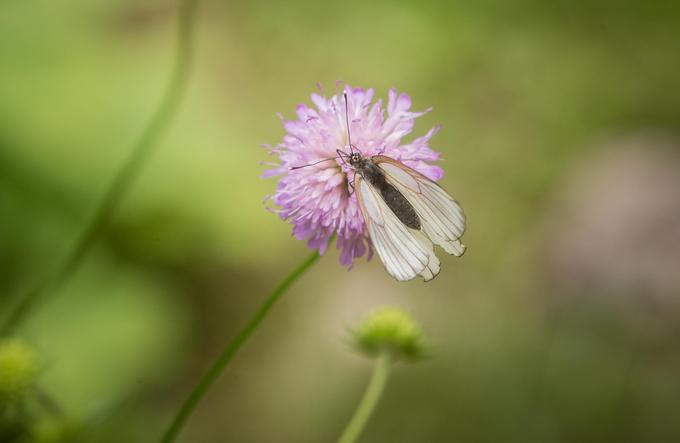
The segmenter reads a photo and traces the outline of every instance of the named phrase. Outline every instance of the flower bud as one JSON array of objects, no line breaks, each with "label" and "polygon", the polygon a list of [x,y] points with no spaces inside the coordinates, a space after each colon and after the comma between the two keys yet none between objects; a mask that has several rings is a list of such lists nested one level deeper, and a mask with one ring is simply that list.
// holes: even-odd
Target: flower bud
[{"label": "flower bud", "polygon": [[75,421],[61,417],[49,416],[44,416],[32,424],[30,431],[31,441],[35,443],[63,443],[76,441],[80,441],[79,436],[81,435],[79,423]]},{"label": "flower bud", "polygon": [[22,342],[17,340],[0,342],[0,410],[17,404],[23,399],[33,386],[38,372],[38,364],[37,359],[33,351],[29,346]]},{"label": "flower bud", "polygon": [[353,331],[353,341],[357,348],[370,356],[375,356],[384,352],[388,353],[393,359],[417,359],[423,355],[424,347],[420,328],[406,311],[396,307],[383,307],[370,314],[358,328]]}]

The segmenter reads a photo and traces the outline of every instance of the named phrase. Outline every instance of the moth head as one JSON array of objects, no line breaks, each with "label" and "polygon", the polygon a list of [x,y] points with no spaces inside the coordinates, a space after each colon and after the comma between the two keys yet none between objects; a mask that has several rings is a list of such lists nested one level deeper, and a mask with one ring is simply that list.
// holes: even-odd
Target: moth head
[{"label": "moth head", "polygon": [[358,152],[354,151],[356,152],[352,152],[349,156],[349,161],[350,165],[355,166],[359,164],[362,160],[362,155]]}]

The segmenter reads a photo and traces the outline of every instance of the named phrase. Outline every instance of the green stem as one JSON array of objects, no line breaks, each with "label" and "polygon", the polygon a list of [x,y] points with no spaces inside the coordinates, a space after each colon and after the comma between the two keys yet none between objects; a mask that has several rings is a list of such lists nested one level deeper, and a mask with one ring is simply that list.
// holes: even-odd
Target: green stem
[{"label": "green stem", "polygon": [[35,390],[36,396],[38,401],[44,409],[50,413],[54,417],[60,418],[64,418],[65,414],[60,404],[49,394],[41,386],[37,386]]},{"label": "green stem", "polygon": [[342,435],[337,443],[352,443],[356,441],[370,418],[385,388],[389,375],[392,361],[391,356],[388,351],[383,351],[378,357],[371,379],[358,407]]},{"label": "green stem", "polygon": [[161,439],[161,443],[170,443],[177,437],[187,419],[191,415],[198,403],[204,396],[208,389],[224,370],[244,343],[257,328],[268,313],[274,304],[287,289],[319,258],[318,252],[314,252],[296,269],[285,278],[273,291],[259,308],[246,326],[227,346],[213,365],[198,383],[185,401]]},{"label": "green stem", "polygon": [[56,269],[29,289],[17,302],[0,328],[0,336],[8,335],[19,325],[39,299],[50,290],[55,290],[76,270],[81,261],[109,220],[125,194],[171,122],[185,93],[193,57],[193,41],[195,18],[199,0],[179,0],[176,56],[167,88],[157,109],[124,163],[113,179],[95,210],[92,217]]}]

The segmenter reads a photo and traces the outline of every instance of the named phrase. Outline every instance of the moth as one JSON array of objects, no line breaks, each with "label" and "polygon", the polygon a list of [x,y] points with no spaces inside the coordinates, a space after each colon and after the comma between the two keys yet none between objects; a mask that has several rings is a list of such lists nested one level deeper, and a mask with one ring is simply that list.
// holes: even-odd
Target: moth
[{"label": "moth", "polygon": [[464,213],[458,202],[436,183],[413,169],[394,159],[383,155],[366,157],[350,142],[348,110],[346,106],[346,119],[350,153],[337,149],[337,156],[323,161],[339,158],[355,171],[354,182],[349,184],[355,193],[373,246],[389,274],[399,281],[411,280],[419,275],[426,281],[431,280],[440,273],[440,262],[434,252],[434,245],[440,246],[449,254],[459,257],[464,254],[466,247],[460,240],[465,231],[466,221]]},{"label": "moth", "polygon": [[438,245],[448,253],[460,257],[467,250],[460,240],[465,230],[465,216],[459,204],[436,183],[404,164],[386,156],[378,155],[367,158],[356,150],[348,154],[348,163],[355,171],[354,188],[370,239],[388,273],[400,281],[410,280],[419,275],[427,282],[440,273],[440,262],[434,252],[433,245]]}]

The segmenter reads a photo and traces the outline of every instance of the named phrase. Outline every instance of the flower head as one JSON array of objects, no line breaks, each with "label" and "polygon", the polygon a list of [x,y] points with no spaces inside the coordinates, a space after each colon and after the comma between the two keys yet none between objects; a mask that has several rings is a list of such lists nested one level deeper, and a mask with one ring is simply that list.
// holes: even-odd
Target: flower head
[{"label": "flower head", "polygon": [[0,411],[19,402],[27,393],[32,387],[38,373],[38,365],[37,358],[32,349],[23,342],[13,340],[0,343]]},{"label": "flower head", "polygon": [[424,351],[424,347],[420,328],[412,318],[408,312],[396,307],[383,307],[370,314],[362,324],[353,333],[353,340],[357,348],[368,355],[373,356],[385,351],[390,353],[394,358],[411,359],[421,357]]},{"label": "flower head", "polygon": [[287,133],[280,144],[271,149],[272,154],[278,155],[280,163],[264,173],[264,177],[281,176],[276,191],[270,198],[278,208],[279,216],[294,225],[293,234],[298,240],[307,240],[309,247],[324,253],[333,234],[337,232],[337,248],[341,251],[340,262],[350,267],[354,259],[367,254],[370,260],[372,248],[356,198],[349,185],[354,180],[354,171],[341,159],[337,158],[307,167],[291,170],[291,168],[310,164],[335,157],[337,149],[349,152],[345,109],[349,114],[351,141],[364,156],[385,155],[401,162],[433,180],[439,180],[443,174],[443,169],[428,163],[438,160],[440,155],[428,147],[429,140],[438,131],[437,127],[431,129],[424,135],[409,142],[402,143],[402,138],[412,131],[415,119],[430,111],[410,112],[411,100],[408,95],[390,90],[385,108],[381,99],[373,102],[374,90],[345,86],[344,91],[347,95],[347,105],[341,93],[328,98],[315,94],[311,96],[314,108],[301,104],[296,107],[296,119],[283,121]]}]

